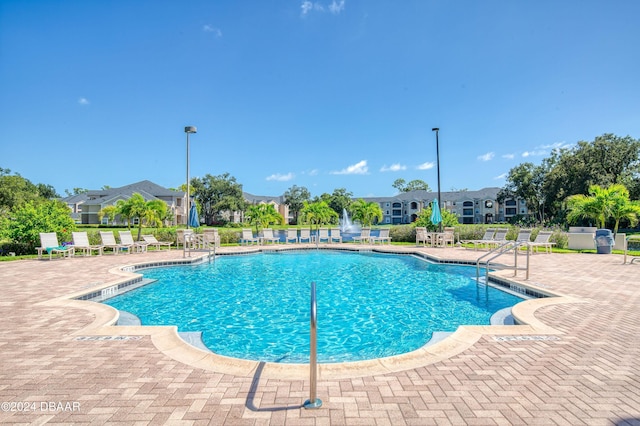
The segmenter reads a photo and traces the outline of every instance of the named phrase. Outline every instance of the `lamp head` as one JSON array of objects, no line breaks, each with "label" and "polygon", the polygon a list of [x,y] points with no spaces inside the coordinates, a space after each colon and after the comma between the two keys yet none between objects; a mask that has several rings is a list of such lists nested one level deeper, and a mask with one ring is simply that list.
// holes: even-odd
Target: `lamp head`
[{"label": "lamp head", "polygon": [[186,132],[184,133],[196,133],[197,131],[196,127],[192,126],[186,126],[184,131]]},{"label": "lamp head", "polygon": [[439,131],[439,128],[432,128],[432,131]]}]

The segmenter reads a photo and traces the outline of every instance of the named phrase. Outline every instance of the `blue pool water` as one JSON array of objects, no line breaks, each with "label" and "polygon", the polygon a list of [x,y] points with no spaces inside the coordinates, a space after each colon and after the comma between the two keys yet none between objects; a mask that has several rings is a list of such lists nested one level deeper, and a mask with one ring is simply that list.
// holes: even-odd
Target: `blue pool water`
[{"label": "blue pool water", "polygon": [[146,269],[143,276],[159,281],[105,301],[111,306],[138,315],[143,325],[177,325],[180,331],[202,331],[203,341],[212,351],[225,356],[271,362],[302,363],[309,361],[310,283],[317,282],[318,362],[328,363],[372,359],[405,353],[419,348],[429,341],[434,331],[455,331],[459,325],[489,324],[492,313],[522,301],[519,297],[492,288],[478,287],[475,282],[475,267],[434,264],[413,256],[313,250],[305,251],[218,257],[213,263],[194,266]]}]

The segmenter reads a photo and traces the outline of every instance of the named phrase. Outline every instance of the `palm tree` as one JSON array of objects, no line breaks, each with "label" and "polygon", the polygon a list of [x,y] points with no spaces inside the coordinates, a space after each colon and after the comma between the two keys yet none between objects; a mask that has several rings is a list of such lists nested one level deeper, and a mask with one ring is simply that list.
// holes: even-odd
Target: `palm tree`
[{"label": "palm tree", "polygon": [[127,218],[128,226],[130,230],[131,219],[138,219],[138,231],[137,240],[140,241],[143,222],[151,226],[155,226],[162,225],[162,218],[166,216],[167,204],[159,199],[146,201],[142,195],[138,193],[134,193],[128,200],[118,200],[116,205],[120,214]]},{"label": "palm tree", "polygon": [[375,220],[378,222],[383,219],[383,213],[378,203],[372,202],[367,202],[363,199],[359,199],[352,203],[350,207],[352,214],[352,219],[355,221],[359,221],[363,227],[370,227]]},{"label": "palm tree", "polygon": [[300,222],[311,225],[311,226],[316,225],[316,232],[321,225],[336,223],[338,219],[338,214],[324,201],[309,203],[305,201],[304,206],[300,212]]},{"label": "palm tree", "polygon": [[610,210],[611,217],[615,220],[614,230],[614,234],[617,234],[620,220],[625,219],[629,221],[632,227],[636,225],[640,218],[640,202],[636,201],[630,201],[629,196],[629,191],[622,185],[612,185],[609,189],[615,186],[618,187],[613,197],[613,201]]},{"label": "palm tree", "polygon": [[280,224],[284,222],[284,218],[277,212],[272,204],[259,204],[249,206],[247,210],[246,215],[251,225],[255,225],[257,233],[266,225],[273,224]]},{"label": "palm tree", "polygon": [[617,232],[620,219],[628,219],[632,224],[637,223],[638,216],[637,203],[629,201],[629,193],[625,186],[618,184],[614,184],[606,188],[596,185],[589,186],[589,196],[581,194],[574,195],[567,198],[567,204],[569,211],[567,216],[567,220],[572,223],[580,219],[592,219],[596,221],[599,228],[604,228],[607,220],[611,218],[615,219],[615,225],[614,232]]}]

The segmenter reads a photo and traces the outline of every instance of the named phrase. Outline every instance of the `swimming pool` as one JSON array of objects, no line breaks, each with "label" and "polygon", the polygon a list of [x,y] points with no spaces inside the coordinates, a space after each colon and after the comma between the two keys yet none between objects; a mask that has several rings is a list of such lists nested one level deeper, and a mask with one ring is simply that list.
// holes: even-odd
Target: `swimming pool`
[{"label": "swimming pool", "polygon": [[306,363],[309,358],[309,323],[310,283],[315,280],[317,289],[318,335],[318,361],[324,363],[366,360],[402,354],[419,348],[429,341],[434,331],[454,331],[460,325],[488,324],[492,313],[522,301],[520,297],[489,287],[477,287],[475,280],[475,267],[453,265],[433,264],[415,256],[321,250],[219,256],[212,264],[150,269],[144,270],[144,277],[159,281],[105,301],[109,306],[138,315],[143,325],[177,325],[180,331],[201,331],[204,344],[214,352],[227,356],[262,361],[289,363]]}]

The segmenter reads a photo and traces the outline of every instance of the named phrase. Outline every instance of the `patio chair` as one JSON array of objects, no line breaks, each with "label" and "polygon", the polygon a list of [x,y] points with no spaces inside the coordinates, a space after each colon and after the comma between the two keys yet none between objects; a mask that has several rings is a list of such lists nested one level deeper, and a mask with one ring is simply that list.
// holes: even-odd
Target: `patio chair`
[{"label": "patio chair", "polygon": [[131,249],[137,253],[142,253],[147,251],[148,244],[146,242],[134,241],[132,236],[131,231],[120,231],[119,233],[121,244],[131,246]]},{"label": "patio chair", "polygon": [[306,228],[301,228],[300,231],[299,242],[301,243],[305,240],[310,243],[311,241],[311,236],[310,229]]},{"label": "patio chair", "polygon": [[113,253],[117,255],[120,251],[130,253],[132,249],[132,246],[125,244],[117,243],[114,235],[113,231],[100,231],[100,235],[103,247],[103,253],[105,249],[111,249]]},{"label": "patio chair", "polygon": [[549,241],[550,238],[553,232],[551,231],[540,231],[536,237],[534,241],[529,243],[529,247],[535,248],[535,251],[538,252],[539,248],[542,247],[545,249],[545,253],[551,253],[552,247],[555,243]]},{"label": "patio chair", "polygon": [[318,231],[318,237],[317,235],[318,241],[317,239],[318,243],[324,242],[323,241],[323,240],[327,242],[328,243],[330,243],[329,229],[327,228],[320,228]]},{"label": "patio chair", "polygon": [[342,243],[342,239],[341,232],[340,228],[331,228],[330,233],[330,242],[333,243],[334,241],[340,243]]},{"label": "patio chair", "polygon": [[487,246],[491,247],[494,246],[498,247],[506,242],[506,236],[508,232],[508,229],[502,228],[498,228],[495,233],[493,237],[490,241],[487,241]]},{"label": "patio chair", "polygon": [[103,254],[103,245],[91,245],[89,241],[87,232],[72,232],[73,246],[75,250],[81,250],[84,256],[90,256],[96,250],[98,256]]},{"label": "patio chair", "polygon": [[177,229],[176,232],[176,246],[178,249],[182,243],[182,245],[184,249],[186,245],[191,245],[191,236],[194,233],[192,229]]},{"label": "patio chair", "polygon": [[443,247],[447,247],[449,245],[454,248],[455,242],[455,227],[444,227],[443,232],[438,235],[438,245]]},{"label": "patio chair", "polygon": [[160,250],[162,246],[163,247],[167,247],[169,251],[173,242],[165,241],[158,241],[156,237],[154,235],[148,234],[146,235],[142,235],[143,240],[150,246],[156,248],[156,250]]},{"label": "patio chair", "polygon": [[203,243],[205,248],[212,247],[220,247],[220,239],[218,229],[214,228],[203,228]]},{"label": "patio chair", "polygon": [[253,233],[251,229],[242,229],[242,234],[240,242],[241,246],[243,244],[258,244],[260,243],[260,239],[253,236]]},{"label": "patio chair", "polygon": [[276,238],[273,233],[273,229],[269,228],[264,228],[262,231],[261,242],[262,244],[266,244],[271,243],[275,244],[279,242],[279,238]]},{"label": "patio chair", "polygon": [[427,231],[426,227],[416,227],[416,245],[420,245],[421,242],[425,247],[427,244],[431,245],[431,237],[429,233]]},{"label": "patio chair", "polygon": [[370,232],[370,228],[362,228],[361,230],[361,234],[353,237],[353,240],[362,244],[362,243],[367,242],[371,242]]},{"label": "patio chair", "polygon": [[36,248],[38,254],[38,258],[41,259],[45,250],[49,256],[49,260],[53,259],[52,258],[53,254],[62,255],[62,257],[70,257],[75,255],[75,251],[73,246],[61,246],[58,242],[57,235],[54,231],[50,233],[39,233],[40,237],[41,247]]},{"label": "patio chair", "polygon": [[371,241],[373,244],[378,243],[382,244],[386,243],[391,244],[391,239],[392,239],[389,235],[390,231],[389,228],[384,228],[380,229],[379,234],[377,237],[371,237]]},{"label": "patio chair", "polygon": [[286,233],[285,242],[286,243],[287,243],[292,240],[295,244],[299,242],[298,236],[298,232],[297,228],[288,228]]},{"label": "patio chair", "polygon": [[473,244],[474,250],[477,250],[478,246],[487,246],[493,239],[494,235],[496,231],[495,228],[486,228],[484,235],[480,239],[472,240],[463,240],[462,243],[467,244]]}]

